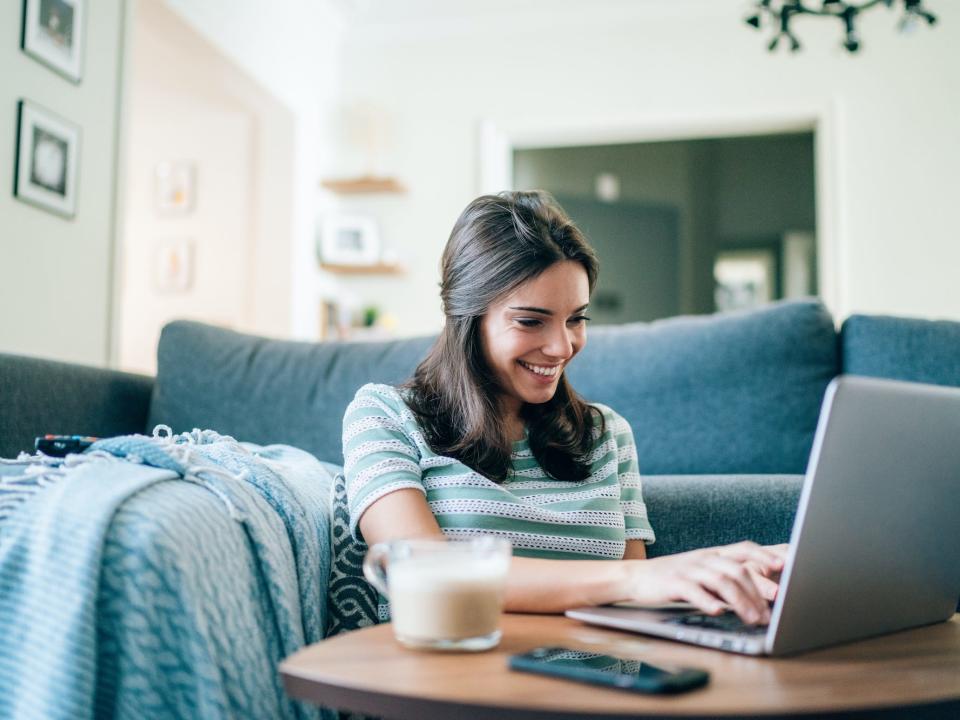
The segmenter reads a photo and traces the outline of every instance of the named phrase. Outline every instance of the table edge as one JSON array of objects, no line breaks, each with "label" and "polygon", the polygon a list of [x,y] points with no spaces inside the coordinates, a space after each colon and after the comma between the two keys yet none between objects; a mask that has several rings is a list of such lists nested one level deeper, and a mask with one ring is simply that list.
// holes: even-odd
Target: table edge
[{"label": "table edge", "polygon": [[294,673],[282,663],[279,670],[285,691],[292,698],[323,707],[351,712],[368,713],[384,717],[419,720],[447,720],[451,717],[468,717],[478,720],[549,720],[556,718],[603,720],[624,720],[628,718],[642,718],[646,720],[714,720],[718,718],[754,718],[765,720],[774,720],[792,718],[851,718],[873,718],[896,717],[906,713],[955,710],[960,715],[960,697],[954,698],[926,700],[904,704],[881,704],[848,708],[798,710],[793,712],[732,710],[686,711],[682,708],[672,713],[615,713],[577,710],[543,709],[510,705],[465,703],[447,699],[427,698],[333,684]]}]

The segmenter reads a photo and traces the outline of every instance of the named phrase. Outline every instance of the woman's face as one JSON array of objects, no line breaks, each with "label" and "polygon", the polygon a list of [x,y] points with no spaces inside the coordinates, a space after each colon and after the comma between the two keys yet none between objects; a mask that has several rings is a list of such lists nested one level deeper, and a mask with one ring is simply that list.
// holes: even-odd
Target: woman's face
[{"label": "woman's face", "polygon": [[485,358],[499,383],[504,409],[511,413],[518,413],[523,403],[539,404],[549,401],[555,394],[560,377],[566,365],[586,344],[586,310],[589,299],[589,286],[587,272],[580,263],[568,260],[555,263],[538,276],[527,281],[492,304],[481,320],[481,334]]}]

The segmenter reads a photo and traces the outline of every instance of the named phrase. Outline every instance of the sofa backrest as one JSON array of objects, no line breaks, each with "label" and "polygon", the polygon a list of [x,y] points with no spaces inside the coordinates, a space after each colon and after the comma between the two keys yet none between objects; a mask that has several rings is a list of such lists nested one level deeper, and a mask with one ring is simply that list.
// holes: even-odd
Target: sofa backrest
[{"label": "sofa backrest", "polygon": [[189,321],[175,321],[163,328],[158,349],[158,371],[147,425],[167,424],[176,432],[208,427],[241,440],[260,444],[283,443],[300,447],[324,461],[342,464],[341,433],[343,413],[359,387],[369,382],[396,383],[406,380],[432,343],[432,337],[385,342],[356,343],[342,342],[311,343],[268,339]]},{"label": "sofa backrest", "polygon": [[830,379],[839,372],[837,337],[831,316],[819,301],[805,300],[776,303],[755,311],[667,319],[651,323],[592,328],[586,348],[569,369],[572,384],[585,399],[610,405],[627,419],[633,427],[641,474],[804,473],[824,393]]},{"label": "sofa backrest", "polygon": [[843,366],[844,373],[960,387],[960,322],[883,316],[852,315],[843,324],[841,331]]},{"label": "sofa backrest", "polygon": [[[674,318],[658,322],[591,328],[586,348],[569,368],[571,383],[586,399],[610,405],[632,424],[638,448],[641,471],[648,474],[711,473],[803,473],[823,393],[829,380],[839,371],[836,337],[831,317],[817,301],[778,303],[758,311],[707,316]],[[199,426],[261,444],[280,442],[298,446],[329,462],[342,463],[340,421],[357,388],[368,382],[398,383],[408,378],[433,341],[430,337],[372,343],[327,342],[319,344],[265,339],[188,321],[176,321],[162,331],[158,355],[158,371],[148,424],[165,423],[179,433]]]}]

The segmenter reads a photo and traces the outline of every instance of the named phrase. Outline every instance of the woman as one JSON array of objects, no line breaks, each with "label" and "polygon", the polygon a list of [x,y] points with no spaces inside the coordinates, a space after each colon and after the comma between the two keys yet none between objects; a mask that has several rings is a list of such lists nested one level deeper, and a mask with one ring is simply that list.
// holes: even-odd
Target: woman
[{"label": "woman", "polygon": [[370,544],[401,538],[438,537],[456,538],[485,533],[509,538],[515,549],[505,602],[508,612],[561,612],[571,607],[628,601],[652,605],[684,600],[713,615],[732,608],[747,624],[767,623],[785,548],[744,543],[646,560],[645,543],[655,541],[642,498],[632,430],[610,407],[586,404],[567,383],[564,368],[586,344],[587,303],[597,280],[598,262],[582,234],[546,192],[513,192],[474,199],[457,220],[443,254],[441,292],[445,326],[434,347],[405,386],[367,385],[360,389],[344,417],[345,473],[352,531]]}]

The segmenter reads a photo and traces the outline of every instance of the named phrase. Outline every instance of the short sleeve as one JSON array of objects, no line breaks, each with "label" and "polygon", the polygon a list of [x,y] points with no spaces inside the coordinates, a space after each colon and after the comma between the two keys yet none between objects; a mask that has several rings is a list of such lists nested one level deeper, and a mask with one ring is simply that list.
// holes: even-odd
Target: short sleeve
[{"label": "short sleeve", "polygon": [[621,508],[624,515],[626,540],[642,540],[649,544],[655,543],[655,533],[648,519],[646,506],[643,500],[637,454],[632,431],[628,421],[612,411],[608,420],[612,426],[610,430],[614,434],[617,446],[618,476],[621,492]]},{"label": "short sleeve", "polygon": [[395,389],[389,386],[369,384],[359,389],[346,411],[343,420],[343,454],[345,459],[344,472],[351,533],[357,540],[361,539],[358,527],[359,519],[369,506],[382,497],[397,490],[409,488],[416,489],[426,494],[419,465],[420,451],[414,437],[415,420]]}]

